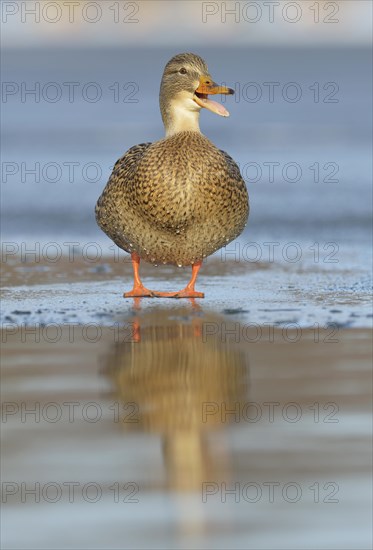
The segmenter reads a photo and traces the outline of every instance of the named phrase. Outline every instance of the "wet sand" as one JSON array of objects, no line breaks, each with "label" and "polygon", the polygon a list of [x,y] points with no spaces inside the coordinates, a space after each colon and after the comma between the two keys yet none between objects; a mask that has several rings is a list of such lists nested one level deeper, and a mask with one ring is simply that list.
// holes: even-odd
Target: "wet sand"
[{"label": "wet sand", "polygon": [[[245,260],[239,253],[232,254],[232,250],[242,251],[245,241],[239,240],[228,249],[223,249],[203,263],[197,283],[197,289],[205,292],[205,298],[197,301],[204,309],[228,316],[232,323],[277,326],[292,328],[305,327],[366,328],[372,326],[371,288],[371,275],[366,252],[356,247],[342,247],[343,262],[329,263],[314,261],[314,253],[304,243],[302,261],[294,263],[279,260],[254,262]],[[132,311],[133,299],[123,299],[123,292],[132,289],[132,270],[129,254],[117,253],[90,260],[78,252],[73,258],[63,257],[54,262],[42,257],[33,260],[33,256],[8,256],[2,266],[2,304],[0,320],[2,328],[17,326],[42,325],[53,323],[66,324],[94,323],[110,326]],[[154,290],[174,291],[183,288],[190,277],[190,268],[177,268],[173,266],[153,266],[142,262],[140,271],[145,285]],[[161,304],[163,308],[174,307],[174,299],[145,298],[141,301],[143,310],[151,310]]]},{"label": "wet sand", "polygon": [[274,329],[269,332],[239,323],[240,333],[228,334],[232,316],[211,311],[202,304],[179,302],[165,305],[158,300],[152,309],[139,302],[124,312],[118,325],[45,325],[31,331],[21,325],[2,331],[3,362],[2,379],[2,433],[6,445],[2,460],[4,548],[143,548],[360,549],[370,548],[371,378],[371,332],[367,329]]}]

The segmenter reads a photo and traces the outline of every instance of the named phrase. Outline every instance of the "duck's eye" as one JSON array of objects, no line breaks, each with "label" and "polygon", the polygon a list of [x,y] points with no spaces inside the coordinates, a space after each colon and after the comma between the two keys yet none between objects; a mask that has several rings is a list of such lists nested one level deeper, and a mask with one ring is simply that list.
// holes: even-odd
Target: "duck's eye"
[{"label": "duck's eye", "polygon": [[182,67],[179,71],[179,73],[185,75],[183,74],[187,74],[187,72],[186,68]]}]

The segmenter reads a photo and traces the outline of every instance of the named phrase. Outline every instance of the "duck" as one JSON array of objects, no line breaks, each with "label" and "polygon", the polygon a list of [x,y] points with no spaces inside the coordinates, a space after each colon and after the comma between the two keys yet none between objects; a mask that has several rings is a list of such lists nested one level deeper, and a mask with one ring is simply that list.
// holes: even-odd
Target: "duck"
[{"label": "duck", "polygon": [[[246,226],[249,214],[249,199],[247,189],[238,166],[229,154],[215,146],[200,130],[199,117],[203,108],[223,117],[229,117],[229,112],[221,103],[211,100],[208,96],[220,94],[233,95],[234,89],[216,84],[210,75],[207,64],[199,55],[192,53],[180,53],[171,58],[165,66],[160,86],[159,101],[165,136],[158,141],[141,143],[130,148],[115,164],[111,175],[96,205],[95,214],[98,225],[117,246],[131,255],[133,271],[133,289],[123,294],[124,298],[153,297],[190,298],[203,298],[205,294],[194,289],[203,260],[238,237]],[[174,292],[163,292],[151,290],[144,286],[139,271],[141,261],[159,265],[191,266],[192,272],[191,277],[184,289]]]}]

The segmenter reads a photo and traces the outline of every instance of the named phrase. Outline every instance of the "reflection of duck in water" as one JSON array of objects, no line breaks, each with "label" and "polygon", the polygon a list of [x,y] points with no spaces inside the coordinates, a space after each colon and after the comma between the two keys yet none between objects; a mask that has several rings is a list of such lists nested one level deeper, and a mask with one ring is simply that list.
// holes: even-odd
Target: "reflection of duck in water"
[{"label": "reflection of duck in water", "polygon": [[[165,138],[153,143],[142,143],[131,148],[116,163],[112,174],[96,205],[96,219],[102,230],[121,248],[131,254],[134,273],[134,285],[132,291],[125,293],[126,297],[150,296],[167,297],[203,297],[202,293],[195,291],[195,282],[203,259],[235,239],[243,230],[247,221],[249,210],[247,190],[237,165],[227,153],[219,149],[199,131],[199,113],[203,107],[222,116],[230,115],[223,106],[207,97],[212,94],[234,94],[233,90],[214,83],[204,60],[191,52],[174,56],[167,64],[163,74],[160,92],[160,107],[166,133]],[[187,286],[179,292],[155,292],[144,287],[139,276],[140,259],[156,264],[169,264],[181,266],[192,266],[192,276]]]},{"label": "reflection of duck in water", "polygon": [[[217,460],[212,460],[206,441],[207,432],[215,428],[222,428],[234,419],[231,414],[224,417],[224,411],[233,409],[247,400],[248,384],[248,357],[235,343],[221,343],[217,335],[211,337],[206,335],[207,323],[223,323],[225,318],[210,315],[194,316],[187,308],[141,314],[140,339],[138,343],[118,343],[106,364],[106,370],[114,381],[117,398],[124,403],[133,402],[137,404],[140,422],[132,424],[122,423],[125,428],[160,434],[163,439],[163,451],[169,485],[176,490],[200,490],[203,482],[218,479]],[[224,480],[228,473],[223,470]],[[223,463],[220,468],[226,468]]]}]

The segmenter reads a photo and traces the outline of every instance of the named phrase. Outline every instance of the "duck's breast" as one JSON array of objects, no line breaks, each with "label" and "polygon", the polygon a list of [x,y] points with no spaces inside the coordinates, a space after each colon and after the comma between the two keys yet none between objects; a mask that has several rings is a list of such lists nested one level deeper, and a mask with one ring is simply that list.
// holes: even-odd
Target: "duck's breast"
[{"label": "duck's breast", "polygon": [[149,220],[167,229],[181,228],[185,229],[197,220],[201,222],[211,216],[213,212],[229,206],[235,184],[229,172],[229,167],[223,153],[216,148],[210,141],[201,134],[194,132],[183,132],[169,138],[153,143],[146,151],[138,163],[132,189],[134,203]]}]

